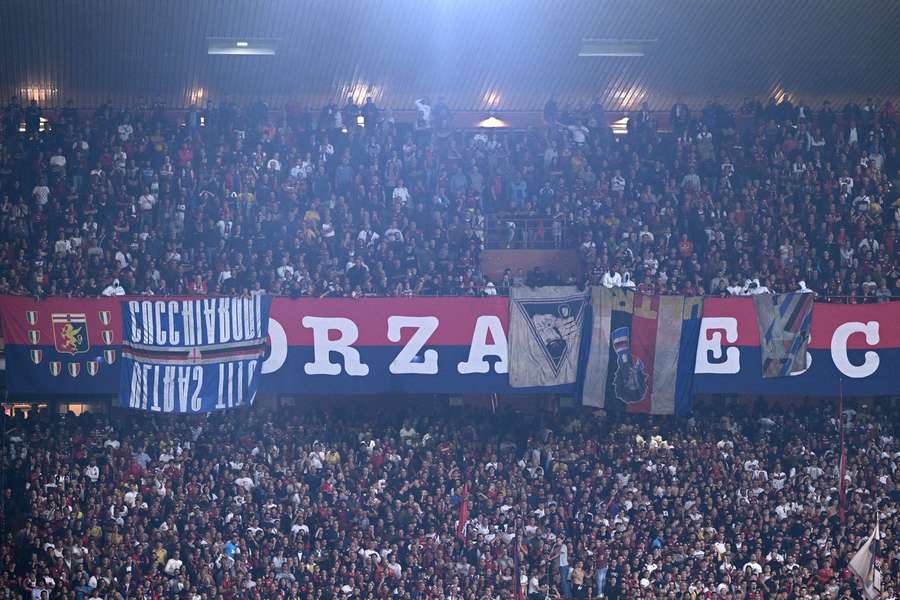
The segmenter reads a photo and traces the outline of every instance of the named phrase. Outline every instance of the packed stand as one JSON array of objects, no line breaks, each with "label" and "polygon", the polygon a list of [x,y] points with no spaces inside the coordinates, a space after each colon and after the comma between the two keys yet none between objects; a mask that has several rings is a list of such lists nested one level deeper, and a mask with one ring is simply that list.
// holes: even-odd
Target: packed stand
[{"label": "packed stand", "polygon": [[899,404],[886,400],[845,411],[848,455],[846,517],[842,525],[838,512],[838,431],[834,410],[756,406],[718,401],[689,420],[618,416],[486,413],[419,402],[414,409],[363,408],[359,403],[331,409],[254,409],[191,419],[115,413],[112,417],[41,415],[6,421],[0,587],[1,598],[203,599],[207,598],[477,600],[512,599],[516,571],[528,600],[569,599],[717,598],[786,599],[862,598],[859,583],[847,570],[848,561],[880,520],[882,538],[879,557],[884,599],[898,598],[900,563],[896,538],[900,492]]},{"label": "packed stand", "polygon": [[772,291],[812,291],[827,299],[848,299],[853,302],[884,301],[900,292],[896,238],[900,212],[900,165],[897,112],[889,101],[880,107],[869,98],[862,107],[850,103],[837,113],[827,101],[816,113],[809,106],[771,101],[765,107],[748,99],[736,112],[712,102],[694,112],[681,102],[674,104],[667,120],[672,135],[657,134],[656,118],[645,106],[629,118],[627,137],[613,141],[605,129],[596,126],[604,120],[602,105],[597,104],[585,115],[577,113],[559,114],[553,101],[545,109],[545,121],[559,126],[542,156],[550,181],[544,181],[540,198],[550,198],[550,212],[565,220],[566,228],[579,230],[580,250],[595,284],[626,285],[631,281],[649,291],[720,295],[742,295]]},{"label": "packed stand", "polygon": [[[712,102],[697,112],[678,102],[661,128],[646,106],[630,115],[627,135],[615,136],[599,102],[584,110],[559,110],[552,99],[544,109],[544,126],[518,131],[453,129],[447,104],[420,99],[415,123],[401,123],[372,102],[332,104],[314,113],[291,104],[275,112],[260,101],[244,108],[228,102],[174,113],[160,103],[143,102],[124,110],[107,103],[90,113],[68,107],[51,112],[13,98],[4,109],[0,144],[0,293],[37,295],[198,294],[270,294],[299,296],[438,295],[495,294],[516,285],[565,282],[639,286],[644,291],[731,294],[809,289],[825,298],[883,302],[900,292],[896,237],[900,212],[900,165],[897,114],[891,102],[851,104],[839,109],[747,102],[735,112]],[[582,263],[555,273],[507,272],[499,281],[488,281],[478,269],[490,224],[497,224],[501,247],[578,247]]]}]

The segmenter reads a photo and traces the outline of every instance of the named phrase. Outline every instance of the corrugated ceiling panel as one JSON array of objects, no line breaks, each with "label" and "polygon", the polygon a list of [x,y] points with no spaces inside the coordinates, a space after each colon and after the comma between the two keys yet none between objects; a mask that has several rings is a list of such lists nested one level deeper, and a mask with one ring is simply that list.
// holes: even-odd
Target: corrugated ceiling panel
[{"label": "corrugated ceiling panel", "polygon": [[[827,96],[838,103],[870,95],[883,99],[899,97],[900,2],[813,0],[774,3],[766,0],[565,0],[559,3],[542,0],[369,0],[4,0],[0,5],[0,94],[34,95],[46,105],[60,104],[70,97],[82,106],[95,106],[108,97],[119,103],[159,97],[176,106],[228,96],[240,100],[263,98],[276,106],[292,99],[315,107],[351,94],[359,98],[371,93],[380,105],[409,109],[417,96],[442,97],[455,109],[536,110],[553,94],[561,104],[587,103],[599,95],[610,109],[633,108],[646,98],[652,108],[666,108],[679,96],[694,104],[713,96],[733,104],[745,96],[763,97],[775,89],[811,102]],[[645,58],[578,58],[583,38],[654,38],[660,40]],[[206,37],[279,37],[277,57],[207,56]]]}]

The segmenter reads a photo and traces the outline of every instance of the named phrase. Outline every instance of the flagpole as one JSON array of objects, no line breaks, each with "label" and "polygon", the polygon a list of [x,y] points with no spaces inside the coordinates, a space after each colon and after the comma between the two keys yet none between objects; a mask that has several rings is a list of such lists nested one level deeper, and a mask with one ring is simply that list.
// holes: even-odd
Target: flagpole
[{"label": "flagpole", "polygon": [[513,600],[524,600],[527,589],[523,589],[521,581],[521,558],[520,553],[522,541],[522,529],[517,522],[517,527],[514,539],[514,563],[513,586]]},{"label": "flagpole", "polygon": [[838,413],[840,437],[839,479],[839,500],[838,513],[840,521],[843,525],[846,515],[846,485],[845,481],[846,473],[846,464],[845,429],[843,417],[843,397],[842,378],[839,378],[839,396]]}]

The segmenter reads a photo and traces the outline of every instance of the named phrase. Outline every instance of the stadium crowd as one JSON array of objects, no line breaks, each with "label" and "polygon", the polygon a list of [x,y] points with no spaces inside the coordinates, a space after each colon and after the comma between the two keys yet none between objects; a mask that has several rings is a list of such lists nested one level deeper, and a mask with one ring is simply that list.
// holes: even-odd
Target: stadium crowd
[{"label": "stadium crowd", "polygon": [[516,572],[528,600],[681,598],[802,599],[862,598],[860,586],[847,570],[848,561],[880,520],[883,600],[898,598],[900,563],[897,544],[900,404],[885,399],[844,410],[848,451],[846,518],[842,524],[838,511],[838,428],[834,409],[718,401],[685,419],[580,413],[501,412],[497,414],[428,402],[389,407],[359,404],[314,408],[255,408],[194,418],[150,416],[133,412],[5,419],[0,598],[59,599],[320,599],[493,600],[513,598]]},{"label": "stadium crowd", "polygon": [[[824,297],[854,296],[859,301],[882,301],[900,292],[897,230],[900,217],[897,113],[891,102],[851,104],[835,112],[826,102],[818,111],[784,101],[763,106],[749,101],[734,111],[715,103],[693,111],[679,101],[668,116],[671,133],[658,133],[654,115],[645,107],[629,116],[627,136],[614,136],[599,102],[585,110],[559,110],[551,99],[544,111],[545,126],[522,131],[453,129],[447,105],[420,99],[416,124],[400,123],[373,103],[330,105],[316,113],[292,105],[274,112],[260,101],[244,108],[227,102],[174,115],[160,103],[141,102],[124,110],[107,102],[91,114],[68,106],[46,114],[33,100],[27,107],[13,97],[2,111],[0,161],[0,293],[44,295],[150,294],[254,294],[333,296],[496,293],[526,282],[526,274],[507,272],[500,281],[487,281],[478,267],[489,223],[497,223],[506,245],[578,246],[585,280],[633,281],[647,291],[720,294],[796,290],[801,281]],[[551,283],[554,275],[532,274],[531,283]],[[519,218],[540,218],[537,226],[523,227]]]}]

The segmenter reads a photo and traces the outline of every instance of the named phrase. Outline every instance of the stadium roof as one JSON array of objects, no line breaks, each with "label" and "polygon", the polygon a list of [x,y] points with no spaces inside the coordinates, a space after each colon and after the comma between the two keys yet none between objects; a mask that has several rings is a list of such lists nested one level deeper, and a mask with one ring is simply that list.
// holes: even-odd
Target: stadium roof
[{"label": "stadium roof", "polygon": [[690,101],[713,96],[735,104],[744,96],[781,96],[814,102],[826,97],[842,104],[847,98],[900,98],[900,2],[874,0],[626,0],[189,0],[5,0],[0,7],[0,94],[36,97],[45,105],[58,105],[71,98],[80,106],[95,106],[109,97],[118,102],[162,96],[174,107],[227,95],[241,101],[261,97],[277,104],[292,98],[313,106],[351,94],[360,99],[371,94],[382,106],[409,107],[417,95],[444,96],[454,109],[538,110],[552,91],[562,104],[601,96],[610,109],[632,108],[646,98],[653,108],[667,108],[678,96]]}]

